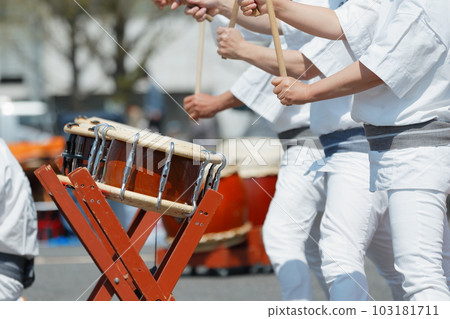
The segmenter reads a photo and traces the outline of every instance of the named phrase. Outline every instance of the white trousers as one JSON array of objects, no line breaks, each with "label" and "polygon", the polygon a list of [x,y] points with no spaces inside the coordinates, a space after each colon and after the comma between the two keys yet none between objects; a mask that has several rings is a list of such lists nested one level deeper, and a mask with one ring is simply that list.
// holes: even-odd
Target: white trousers
[{"label": "white trousers", "polygon": [[7,276],[0,274],[0,301],[16,301],[21,297],[23,290],[23,284],[20,282]]},{"label": "white trousers", "polygon": [[305,175],[311,165],[317,158],[304,153],[301,146],[296,146],[288,149],[283,155],[283,159],[278,176],[275,195],[271,202],[263,227],[263,237],[265,249],[270,259],[280,285],[282,300],[312,300],[312,294],[310,268],[318,279],[323,288],[327,291],[321,270],[321,264],[317,242],[319,238],[319,230],[320,218],[316,220],[317,212],[323,211],[324,201],[324,195],[323,182],[313,183],[313,174]]},{"label": "white trousers", "polygon": [[369,155],[371,168],[371,189],[386,190],[389,196],[389,206],[395,257],[395,265],[404,277],[405,298],[409,300],[450,300],[449,284],[450,280],[450,235],[445,215],[446,209],[445,202],[446,196],[450,191],[450,145],[437,147],[414,147],[403,149],[396,149],[383,152],[370,151]]},{"label": "white trousers", "polygon": [[402,280],[401,275],[394,269],[393,260],[393,253],[388,218],[386,210],[387,194],[383,192],[370,193],[369,188],[369,163],[367,155],[362,153],[350,152],[346,153],[337,153],[327,160],[327,164],[321,170],[325,175],[326,192],[327,196],[325,210],[322,220],[320,246],[323,273],[330,290],[330,300],[368,300],[373,299],[370,295],[364,269],[364,265],[366,253],[374,262],[380,274],[384,276],[390,286],[394,299],[401,300],[403,293],[401,285]]},{"label": "white trousers", "polygon": [[445,203],[446,197],[445,193],[432,190],[389,190],[389,208],[391,212],[391,223],[396,267],[405,277],[403,286],[408,300],[450,300],[450,294],[448,285],[449,275],[449,231],[445,213],[446,209]]}]

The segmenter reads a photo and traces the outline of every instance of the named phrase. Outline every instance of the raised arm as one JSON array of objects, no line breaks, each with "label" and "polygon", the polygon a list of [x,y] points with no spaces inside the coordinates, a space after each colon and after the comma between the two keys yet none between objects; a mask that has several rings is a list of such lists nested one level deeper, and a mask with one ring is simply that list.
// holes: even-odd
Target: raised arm
[{"label": "raised arm", "polygon": [[[246,41],[237,29],[231,28],[218,28],[217,32],[218,52],[221,56],[232,59],[237,59],[245,61],[265,71],[274,75],[279,75],[279,70],[276,56],[275,49],[257,45]],[[288,75],[293,77],[307,80],[320,74],[320,72],[301,52],[293,50],[284,50],[283,54]]]},{"label": "raised arm", "polygon": [[[231,17],[232,10],[235,0],[177,0],[172,4],[171,8],[174,9],[178,8],[181,4],[186,4],[185,13],[194,17],[198,22],[205,21],[207,13],[212,16],[219,14],[229,18]],[[251,31],[266,34],[271,34],[270,23],[267,15],[256,17],[247,17],[239,10],[236,23],[245,28]],[[281,34],[281,27],[279,27],[279,31]]]},{"label": "raised arm", "polygon": [[[297,3],[290,0],[271,0],[273,1],[275,13],[277,18],[287,23],[300,30],[312,35],[334,40],[345,39],[345,35],[344,34],[338,18],[333,10],[327,8]],[[266,0],[242,0],[240,3],[241,10],[245,16],[252,16],[254,8],[258,8],[261,14],[267,14]]]},{"label": "raised arm", "polygon": [[360,62],[356,61],[345,69],[331,76],[309,85],[301,82],[291,77],[279,77],[272,80],[272,83],[275,87],[273,91],[284,105],[301,104],[340,97],[358,93],[380,85],[384,83],[376,74],[371,71]]}]

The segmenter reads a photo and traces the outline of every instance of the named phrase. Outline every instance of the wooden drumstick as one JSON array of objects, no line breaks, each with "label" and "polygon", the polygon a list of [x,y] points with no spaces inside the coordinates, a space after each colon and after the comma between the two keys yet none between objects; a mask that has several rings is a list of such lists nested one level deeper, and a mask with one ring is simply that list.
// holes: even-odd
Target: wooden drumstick
[{"label": "wooden drumstick", "polygon": [[206,19],[207,21],[212,22],[213,21],[213,17],[211,15],[207,14],[206,15]]},{"label": "wooden drumstick", "polygon": [[203,59],[203,55],[205,28],[205,22],[203,21],[204,22],[200,22],[199,29],[199,41],[198,45],[197,64],[196,83],[195,90],[195,94],[196,94],[200,93],[201,87],[202,69]]},{"label": "wooden drumstick", "polygon": [[254,10],[253,8],[252,15],[256,17],[261,15],[261,14],[258,8],[255,8]]},{"label": "wooden drumstick", "polygon": [[[228,27],[230,28],[234,28],[236,23],[239,9],[239,5],[238,0],[235,0],[232,10]],[[222,56],[222,59],[227,59],[226,57]]]},{"label": "wooden drumstick", "polygon": [[274,8],[272,0],[266,0],[266,3],[270,22],[271,30],[273,38],[276,54],[279,69],[280,75],[281,76],[286,77],[287,73],[283,55],[281,47],[281,44],[279,35],[277,22],[274,10]]},{"label": "wooden drumstick", "polygon": [[236,23],[239,9],[239,5],[238,0],[236,0],[234,3],[232,10],[232,11],[229,23],[229,28],[234,28]]}]

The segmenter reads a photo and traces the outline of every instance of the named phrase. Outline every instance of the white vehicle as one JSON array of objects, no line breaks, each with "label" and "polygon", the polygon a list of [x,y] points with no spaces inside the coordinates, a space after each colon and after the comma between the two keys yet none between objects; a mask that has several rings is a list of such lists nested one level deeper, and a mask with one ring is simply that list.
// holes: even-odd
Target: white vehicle
[{"label": "white vehicle", "polygon": [[0,138],[4,139],[7,143],[11,143],[23,141],[41,141],[49,138],[53,136],[52,132],[53,130],[54,117],[51,113],[47,104],[39,101],[11,101],[8,97],[0,96]]}]

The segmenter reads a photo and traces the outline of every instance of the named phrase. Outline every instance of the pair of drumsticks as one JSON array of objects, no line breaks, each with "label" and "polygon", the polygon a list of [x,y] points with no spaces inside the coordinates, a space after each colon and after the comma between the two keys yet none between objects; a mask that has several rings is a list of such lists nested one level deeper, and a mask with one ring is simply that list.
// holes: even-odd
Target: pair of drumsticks
[{"label": "pair of drumsticks", "polygon": [[[287,76],[287,73],[282,52],[280,38],[272,0],[267,0],[266,3],[269,17],[270,25],[274,43],[280,76]],[[199,30],[199,40],[197,60],[196,83],[195,90],[195,94],[200,93],[201,85],[203,54],[204,43],[205,25],[204,21],[200,23]],[[229,28],[234,28],[236,23],[239,7],[238,0],[236,0],[233,6],[231,17],[230,16]],[[259,15],[258,11],[255,15]]]}]

